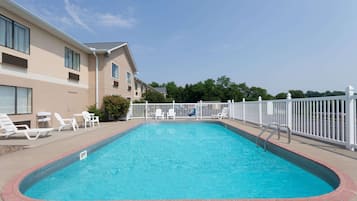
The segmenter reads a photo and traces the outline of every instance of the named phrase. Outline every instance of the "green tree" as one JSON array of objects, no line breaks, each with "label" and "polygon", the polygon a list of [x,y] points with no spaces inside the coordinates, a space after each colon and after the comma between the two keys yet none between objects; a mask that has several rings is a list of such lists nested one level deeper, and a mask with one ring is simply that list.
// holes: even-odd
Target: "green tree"
[{"label": "green tree", "polygon": [[203,82],[204,90],[203,97],[201,99],[205,101],[219,101],[221,100],[219,92],[217,89],[217,88],[215,80],[211,79],[208,79]]},{"label": "green tree", "polygon": [[256,100],[254,101],[258,100],[259,96],[261,96],[263,100],[271,100],[273,97],[271,95],[267,93],[267,90],[259,87],[254,87],[254,86],[249,89],[249,94],[247,98],[247,100],[252,100],[250,101]]},{"label": "green tree", "polygon": [[323,94],[319,92],[315,91],[308,91],[305,93],[305,97],[319,97],[323,96]]},{"label": "green tree", "polygon": [[279,93],[274,97],[277,99],[286,99],[287,97],[287,93],[283,92]]},{"label": "green tree", "polygon": [[159,83],[153,81],[153,82],[149,84],[150,86],[155,88],[156,87],[160,87]]},{"label": "green tree", "polygon": [[147,90],[143,95],[144,99],[149,102],[154,103],[159,103],[166,102],[164,95],[156,91],[152,90]]},{"label": "green tree", "polygon": [[305,98],[304,92],[300,90],[289,90],[289,94],[290,93],[292,98]]},{"label": "green tree", "polygon": [[167,98],[171,98],[175,100],[180,96],[179,91],[179,89],[175,83],[176,82],[167,82],[169,83],[165,84],[167,93]]}]

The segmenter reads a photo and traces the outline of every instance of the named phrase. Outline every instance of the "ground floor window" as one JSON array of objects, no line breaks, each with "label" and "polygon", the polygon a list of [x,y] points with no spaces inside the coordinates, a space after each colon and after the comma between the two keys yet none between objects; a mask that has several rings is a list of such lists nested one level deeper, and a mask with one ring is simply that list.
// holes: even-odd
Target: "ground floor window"
[{"label": "ground floor window", "polygon": [[0,85],[0,113],[13,114],[27,114],[32,113],[32,89],[30,88],[19,87],[13,86],[8,86]]}]

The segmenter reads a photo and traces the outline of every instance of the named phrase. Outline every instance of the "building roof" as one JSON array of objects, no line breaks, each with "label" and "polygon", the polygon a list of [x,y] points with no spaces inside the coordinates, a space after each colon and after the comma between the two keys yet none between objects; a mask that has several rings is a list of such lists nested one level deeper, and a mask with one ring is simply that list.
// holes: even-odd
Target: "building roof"
[{"label": "building roof", "polygon": [[167,92],[166,87],[155,87],[154,89],[159,92],[163,94],[167,94]]},{"label": "building roof", "polygon": [[123,47],[121,46],[126,45],[126,42],[99,42],[95,43],[83,43],[87,46],[91,48],[94,48],[100,50],[105,50],[107,51],[118,48],[119,47]]},{"label": "building roof", "polygon": [[136,77],[134,77],[134,80],[138,82],[139,83],[144,84],[142,85],[147,85],[145,82]]},{"label": "building roof", "polygon": [[132,63],[133,71],[135,73],[137,73],[137,70],[136,65],[129,48],[127,42],[98,42],[94,43],[85,43],[86,46],[97,53],[105,53],[109,54],[113,51],[126,46],[127,50],[128,53],[130,57],[129,57]]},{"label": "building roof", "polygon": [[63,32],[46,22],[40,18],[34,15],[29,11],[23,7],[12,1],[8,0],[1,0],[0,3],[0,7],[1,7],[21,17],[31,23],[41,28],[59,38],[79,49],[87,53],[91,53],[91,50],[86,46],[80,42],[76,40],[67,34]]},{"label": "building roof", "polygon": [[36,25],[44,30],[57,37],[79,49],[91,55],[94,51],[97,53],[106,53],[110,54],[112,50],[113,51],[122,47],[126,46],[130,56],[133,66],[133,70],[136,74],[137,70],[136,65],[133,58],[127,43],[125,42],[114,42],[94,43],[90,43],[84,44],[78,41],[67,34],[58,29],[35,15],[20,5],[13,1],[9,0],[0,0],[0,7],[13,13],[33,24]]}]

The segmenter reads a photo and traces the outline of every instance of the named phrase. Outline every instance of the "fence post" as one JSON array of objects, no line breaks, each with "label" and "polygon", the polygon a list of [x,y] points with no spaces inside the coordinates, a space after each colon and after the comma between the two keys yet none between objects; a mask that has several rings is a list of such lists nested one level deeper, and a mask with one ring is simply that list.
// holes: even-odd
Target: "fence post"
[{"label": "fence post", "polygon": [[202,115],[203,115],[202,111],[203,105],[202,100],[200,100],[200,119],[202,119]]},{"label": "fence post", "polygon": [[175,100],[173,100],[172,104],[172,108],[174,111],[175,113]]},{"label": "fence post", "polygon": [[291,93],[287,93],[287,99],[286,97],[287,101],[286,104],[287,120],[286,118],[287,122],[287,126],[291,129],[289,130],[292,130],[292,108]]},{"label": "fence post", "polygon": [[353,145],[355,144],[355,140],[354,129],[355,129],[354,118],[355,114],[354,107],[355,102],[353,98],[352,97],[354,94],[354,89],[352,86],[348,86],[346,89],[346,132],[346,147],[347,149],[354,150],[354,149]]},{"label": "fence post", "polygon": [[259,125],[262,126],[263,125],[262,118],[262,100],[261,96],[258,97],[259,105]]},{"label": "fence post", "polygon": [[132,100],[130,100],[130,104],[128,112],[126,117],[126,121],[129,121],[127,120],[131,119],[132,114],[133,106]]},{"label": "fence post", "polygon": [[227,100],[228,109],[229,117],[231,113],[231,100]]},{"label": "fence post", "polygon": [[147,120],[148,114],[148,101],[145,101],[145,120]]},{"label": "fence post", "polygon": [[232,113],[230,113],[230,115],[231,119],[235,119],[235,103],[233,98],[232,103]]},{"label": "fence post", "polygon": [[242,119],[244,123],[245,121],[245,98],[243,98],[242,101]]}]

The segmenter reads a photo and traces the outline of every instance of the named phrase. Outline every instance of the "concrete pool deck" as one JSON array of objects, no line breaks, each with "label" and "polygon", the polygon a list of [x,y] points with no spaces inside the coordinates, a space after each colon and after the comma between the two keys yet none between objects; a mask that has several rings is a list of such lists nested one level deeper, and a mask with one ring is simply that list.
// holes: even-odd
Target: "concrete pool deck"
[{"label": "concrete pool deck", "polygon": [[[71,131],[56,132],[52,132],[50,137],[41,138],[34,141],[30,141],[26,139],[0,139],[0,145],[25,145],[24,149],[14,152],[5,154],[0,156],[0,178],[1,198],[3,201],[14,200],[25,200],[26,198],[17,196],[13,185],[20,177],[20,175],[28,174],[30,170],[41,166],[55,159],[57,159],[102,140],[134,127],[144,122],[144,120],[131,120],[127,122],[120,122],[102,123],[100,127],[85,129],[81,129],[75,132]],[[316,200],[357,201],[357,189],[355,184],[357,183],[357,152],[352,152],[336,146],[319,142],[301,137],[293,136],[291,144],[287,144],[287,138],[283,135],[279,142],[274,136],[270,141],[278,145],[313,159],[317,160],[326,165],[331,166],[336,170],[343,175],[347,175],[348,181],[345,191],[345,196],[341,197],[326,196],[319,198],[285,199],[277,199],[278,200]],[[237,121],[229,120],[223,120],[223,122],[247,132],[257,135],[261,131],[259,127]]]}]

